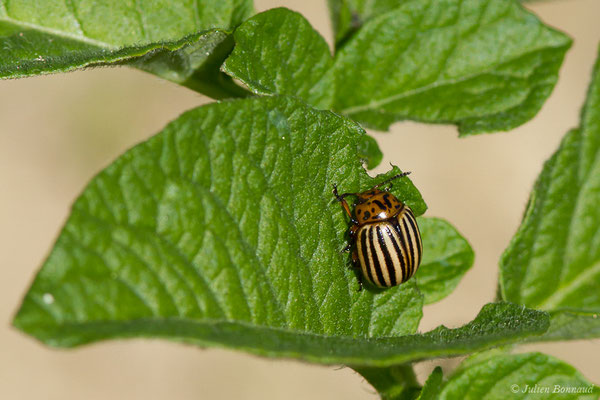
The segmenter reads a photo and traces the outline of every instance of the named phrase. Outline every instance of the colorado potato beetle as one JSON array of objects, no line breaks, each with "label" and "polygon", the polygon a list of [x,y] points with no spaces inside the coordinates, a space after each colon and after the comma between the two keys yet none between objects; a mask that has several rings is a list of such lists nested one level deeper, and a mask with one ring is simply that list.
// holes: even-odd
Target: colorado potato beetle
[{"label": "colorado potato beetle", "polygon": [[[333,194],[340,203],[343,209],[349,216],[352,224],[349,230],[350,243],[344,250],[352,250],[352,263],[355,268],[360,268],[363,277],[376,286],[382,288],[396,286],[410,279],[416,272],[422,257],[422,242],[416,219],[411,209],[389,192],[389,187],[384,190],[378,188],[407,175],[411,172],[406,172],[394,176],[364,192],[338,194],[337,186],[333,184]],[[354,217],[345,198],[348,196],[357,196],[357,201],[354,205]],[[359,282],[362,289],[362,281],[359,275]]]}]

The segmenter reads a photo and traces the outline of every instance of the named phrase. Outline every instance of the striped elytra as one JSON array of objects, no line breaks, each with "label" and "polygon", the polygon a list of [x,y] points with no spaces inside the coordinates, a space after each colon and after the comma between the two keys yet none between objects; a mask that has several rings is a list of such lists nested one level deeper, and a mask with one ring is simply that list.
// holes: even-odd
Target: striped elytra
[{"label": "striped elytra", "polygon": [[408,207],[404,206],[403,211],[391,218],[381,222],[366,224],[359,227],[356,233],[356,253],[363,276],[378,287],[392,287],[407,281],[414,275],[420,263],[422,254],[422,244],[417,224],[414,215]]},{"label": "striped elytra", "polygon": [[[374,285],[382,288],[395,286],[407,281],[416,273],[422,258],[423,251],[421,238],[416,219],[411,209],[400,201],[387,190],[381,190],[377,188],[393,180],[407,175],[407,172],[395,176],[383,182],[364,192],[338,194],[335,184],[333,192],[345,212],[350,216],[352,223],[349,232],[351,243],[346,247],[347,251],[353,248],[352,259],[354,267],[361,270],[362,276]],[[348,196],[356,196],[357,200],[353,215],[345,199]],[[358,280],[362,289],[362,280]]]}]

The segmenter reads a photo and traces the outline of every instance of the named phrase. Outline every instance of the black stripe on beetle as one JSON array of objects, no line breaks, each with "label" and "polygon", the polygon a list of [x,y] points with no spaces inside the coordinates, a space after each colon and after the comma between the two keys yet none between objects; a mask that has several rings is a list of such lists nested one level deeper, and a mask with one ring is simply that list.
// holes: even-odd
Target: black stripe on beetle
[{"label": "black stripe on beetle", "polygon": [[408,226],[408,224],[406,220],[406,217],[403,217],[401,223],[403,228],[403,232],[404,232],[403,238],[406,242],[409,250],[409,254],[411,262],[410,265],[414,265],[415,257],[415,250],[411,236],[411,231]]},{"label": "black stripe on beetle", "polygon": [[368,254],[367,243],[368,230],[364,229],[364,230],[359,231],[358,236],[360,239],[360,244],[358,250],[358,255],[359,259],[364,260],[360,262],[363,273],[367,278],[371,282],[373,282],[373,274],[371,268],[370,257],[366,254]]},{"label": "black stripe on beetle", "polygon": [[[353,261],[356,268],[360,268],[363,277],[376,286],[381,287],[392,287],[407,281],[416,273],[422,258],[422,243],[416,219],[411,209],[387,191],[377,189],[398,178],[408,175],[408,171],[395,176],[383,182],[364,192],[338,194],[335,184],[333,192],[343,209],[353,221],[350,230],[351,243],[349,248],[353,248]],[[353,215],[345,199],[348,196],[357,196],[357,201]],[[377,211],[372,210],[374,204],[378,207]]]},{"label": "black stripe on beetle", "polygon": [[388,231],[391,238],[393,237],[392,242],[395,253],[396,258],[398,261],[400,269],[398,271],[400,279],[397,280],[397,283],[402,283],[406,279],[404,279],[407,275],[407,261],[405,256],[406,252],[402,248],[401,242],[399,236],[397,236],[397,232],[393,229],[389,229]]},{"label": "black stripe on beetle", "polygon": [[408,209],[408,219],[413,231],[415,232],[414,237],[417,239],[418,243],[417,242],[418,246],[417,245],[419,259],[421,258],[422,254],[422,243],[420,234],[416,220],[415,216],[414,215],[410,209]]},{"label": "black stripe on beetle", "polygon": [[[385,228],[381,229],[380,226],[377,226],[377,235],[379,243],[379,247],[381,248],[384,258],[384,262],[388,273],[388,286],[395,286],[397,283],[397,267],[394,259],[391,255],[398,256],[394,253],[390,253],[387,243],[382,232],[383,231],[389,235],[389,229]],[[392,243],[394,240],[392,238]]]},{"label": "black stripe on beetle", "polygon": [[387,286],[386,282],[383,275],[383,269],[388,267],[384,264],[382,267],[379,256],[378,252],[381,250],[376,239],[376,231],[377,227],[370,226],[369,238],[370,256],[372,261],[372,265],[377,279],[374,283],[378,286],[384,287]]}]

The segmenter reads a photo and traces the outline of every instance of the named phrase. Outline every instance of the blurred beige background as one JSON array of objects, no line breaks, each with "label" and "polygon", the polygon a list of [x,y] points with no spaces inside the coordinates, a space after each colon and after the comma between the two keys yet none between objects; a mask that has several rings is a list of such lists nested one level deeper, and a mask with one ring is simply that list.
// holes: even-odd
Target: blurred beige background
[{"label": "blurred beige background", "polygon": [[[99,399],[376,399],[371,387],[350,370],[310,365],[291,361],[272,361],[236,352],[214,349],[204,350],[160,341],[136,340],[98,344],[71,351],[57,351],[45,347],[10,327],[11,318],[30,282],[52,244],[69,211],[70,205],[91,177],[129,147],[155,133],[183,111],[208,101],[202,96],[137,70],[107,68],[0,83],[0,343],[0,399],[94,400]],[[378,173],[384,170],[390,161],[407,170],[429,204],[428,215],[447,218],[468,238],[476,251],[476,263],[453,294],[440,303],[426,307],[420,330],[426,331],[442,323],[454,328],[472,319],[483,304],[493,300],[496,287],[498,258],[517,228],[533,183],[543,163],[557,147],[565,131],[576,126],[600,38],[600,2],[596,0],[559,0],[528,5],[546,22],[570,34],[576,40],[567,57],[555,92],[535,119],[513,132],[459,139],[451,126],[428,126],[407,122],[394,125],[391,133],[374,134],[386,154]],[[600,383],[600,340],[527,346],[528,350],[541,350],[571,363],[593,382]],[[281,5],[301,12],[332,43],[325,0],[255,0],[258,11]],[[419,379],[424,379],[437,362],[418,364]],[[447,369],[460,360],[440,360]]]}]

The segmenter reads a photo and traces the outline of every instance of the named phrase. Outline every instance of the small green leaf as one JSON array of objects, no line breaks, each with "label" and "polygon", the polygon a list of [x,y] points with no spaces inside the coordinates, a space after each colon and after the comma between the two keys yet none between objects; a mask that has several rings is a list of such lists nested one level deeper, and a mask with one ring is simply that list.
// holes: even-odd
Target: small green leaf
[{"label": "small green leaf", "polygon": [[441,367],[437,366],[432,372],[425,383],[419,396],[417,400],[437,400],[439,397],[439,392],[440,392],[443,380],[443,373]]},{"label": "small green leaf", "polygon": [[[226,31],[236,26],[252,12],[252,1],[241,0],[185,2],[181,1],[128,3],[87,0],[75,2],[38,1],[24,2],[0,0],[0,46],[3,50],[0,66],[0,78],[15,78],[67,71],[99,65],[132,64],[178,83],[187,85],[196,90],[201,90],[206,87],[205,93],[212,95],[222,82],[224,92],[235,90],[234,86],[225,75],[217,78],[218,68],[233,47],[231,39],[227,39]],[[206,76],[207,66],[211,67],[211,73]],[[220,58],[215,68],[215,54]]]},{"label": "small green leaf", "polygon": [[358,146],[358,153],[361,158],[366,161],[366,165],[368,169],[372,169],[379,165],[382,159],[383,159],[383,155],[377,144],[376,140],[372,137],[368,135],[364,135]]},{"label": "small green leaf", "polygon": [[328,108],[335,91],[331,81],[323,82],[324,75],[330,68],[333,62],[327,43],[302,15],[284,8],[276,8],[259,14],[244,22],[234,33],[235,49],[222,67],[223,71],[246,84],[256,94],[284,94],[298,96],[317,108]]},{"label": "small green leaf", "polygon": [[546,26],[514,0],[428,0],[405,1],[396,9],[369,20],[337,53],[331,76],[338,82],[333,108],[372,128],[386,130],[392,122],[407,119],[435,123],[452,123],[458,125],[461,135],[512,129],[533,117],[553,88],[562,59],[571,42],[568,37]]},{"label": "small green leaf", "polygon": [[[600,277],[600,238],[598,228],[600,224],[600,151],[600,60],[595,67],[586,103],[582,113],[581,126],[566,135],[557,151],[546,163],[535,185],[521,226],[502,257],[500,267],[502,297],[507,300],[550,311],[565,311],[565,313],[553,313],[552,329],[547,338],[555,339],[598,336],[600,332],[598,320],[593,316],[600,312],[600,292],[598,284]],[[583,319],[577,322],[578,315]],[[570,326],[564,326],[567,320]],[[583,329],[574,330],[576,326]]]},{"label": "small green leaf", "polygon": [[529,353],[527,354],[500,354],[488,357],[484,357],[476,362],[470,362],[468,367],[460,368],[448,380],[443,386],[441,393],[436,398],[440,400],[477,400],[518,398],[523,399],[563,399],[596,400],[600,391],[571,366],[561,361],[547,355],[539,353]]},{"label": "small green leaf", "polygon": [[362,22],[357,14],[352,12],[352,7],[349,0],[328,0],[329,9],[332,27],[334,35],[334,40],[336,49],[342,44],[344,40],[357,30],[361,26]]},{"label": "small green leaf", "polygon": [[424,294],[425,304],[429,304],[440,300],[450,294],[455,288],[464,274],[470,269],[474,260],[474,253],[468,242],[457,232],[455,228],[446,221],[436,218],[419,218],[418,221],[423,240],[424,251],[422,264],[419,268],[416,276],[419,290]]},{"label": "small green leaf", "polygon": [[335,38],[336,48],[338,48],[367,21],[377,16],[393,10],[403,4],[407,0],[328,0],[328,1]]}]

